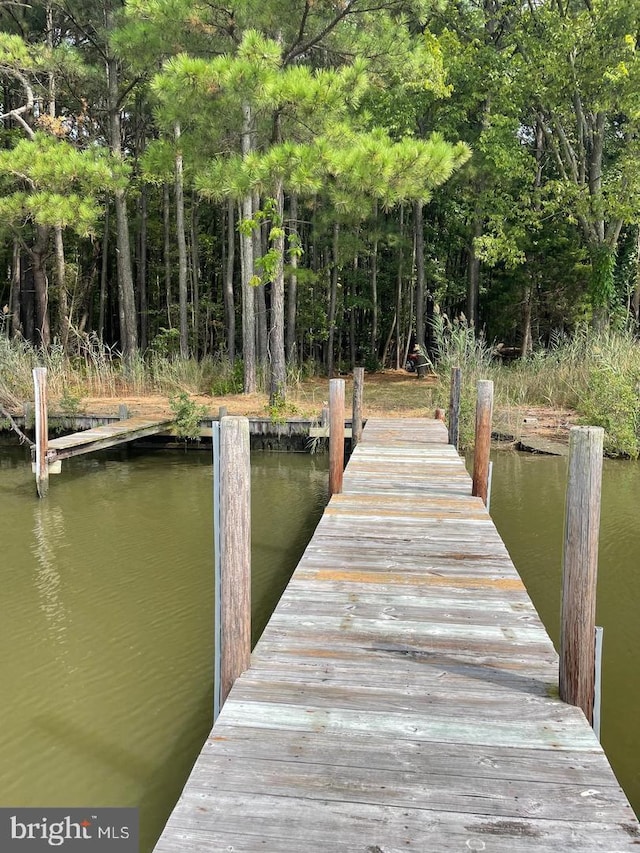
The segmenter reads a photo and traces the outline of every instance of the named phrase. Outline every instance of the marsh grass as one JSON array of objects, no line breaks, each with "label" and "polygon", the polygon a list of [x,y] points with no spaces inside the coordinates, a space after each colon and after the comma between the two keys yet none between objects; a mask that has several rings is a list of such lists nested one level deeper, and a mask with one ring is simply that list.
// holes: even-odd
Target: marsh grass
[{"label": "marsh grass", "polygon": [[518,415],[523,407],[539,406],[559,410],[572,409],[578,414],[580,423],[605,428],[605,449],[608,454],[637,458],[640,454],[640,345],[631,333],[611,330],[597,332],[587,327],[580,328],[571,337],[559,334],[553,337],[548,347],[537,351],[528,358],[504,364],[492,355],[491,348],[481,339],[475,340],[472,332],[462,324],[448,326],[442,323],[435,327],[438,343],[444,356],[438,363],[438,405],[448,404],[450,369],[456,357],[463,371],[463,387],[461,403],[461,443],[465,448],[472,445],[475,413],[475,388],[479,379],[490,379],[494,381],[496,420],[502,430],[517,436],[521,425]]}]

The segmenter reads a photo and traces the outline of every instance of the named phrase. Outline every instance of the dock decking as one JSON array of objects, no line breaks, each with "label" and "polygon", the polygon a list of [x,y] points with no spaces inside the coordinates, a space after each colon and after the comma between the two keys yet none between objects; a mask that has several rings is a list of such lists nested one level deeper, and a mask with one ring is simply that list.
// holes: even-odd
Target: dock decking
[{"label": "dock decking", "polygon": [[471,481],[440,422],[370,420],[345,472],[343,494],[334,496],[252,656],[252,667],[237,681],[195,765],[181,797],[155,849],[159,853],[207,851],[298,853],[305,851],[375,853],[467,851],[638,851],[640,827],[583,713],[557,699],[557,655],[485,507],[471,495]]},{"label": "dock decking", "polygon": [[169,427],[173,422],[171,418],[133,417],[85,430],[63,437],[49,440],[47,444],[47,458],[51,462],[107,448],[161,432]]}]

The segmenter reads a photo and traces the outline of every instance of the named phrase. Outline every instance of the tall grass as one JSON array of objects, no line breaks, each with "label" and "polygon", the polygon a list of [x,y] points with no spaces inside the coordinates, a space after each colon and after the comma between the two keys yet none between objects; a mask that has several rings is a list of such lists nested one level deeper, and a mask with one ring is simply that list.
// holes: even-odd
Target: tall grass
[{"label": "tall grass", "polygon": [[0,336],[0,404],[9,409],[17,409],[23,401],[32,399],[33,393],[32,369],[37,366],[47,367],[49,393],[54,400],[64,398],[138,396],[157,394],[170,396],[182,392],[197,394],[226,394],[242,392],[242,364],[232,365],[223,357],[208,357],[201,360],[178,358],[152,351],[145,357],[139,354],[126,360],[92,334],[79,341],[74,355],[67,357],[59,346],[55,345],[47,351],[37,348],[22,340],[10,340]]},{"label": "tall grass", "polygon": [[520,410],[524,406],[542,406],[559,410],[570,409],[576,411],[581,423],[603,427],[605,431],[605,449],[609,454],[638,458],[640,454],[640,345],[630,332],[612,330],[596,331],[587,327],[580,328],[571,336],[556,334],[547,348],[539,350],[529,357],[505,365],[497,358],[488,344],[463,322],[451,323],[446,318],[436,317],[434,331],[439,354],[438,368],[440,405],[444,405],[449,386],[450,368],[457,365],[463,368],[463,391],[461,403],[461,445],[470,446],[473,439],[476,383],[478,379],[493,379],[495,391],[495,407],[504,420],[512,409]]}]

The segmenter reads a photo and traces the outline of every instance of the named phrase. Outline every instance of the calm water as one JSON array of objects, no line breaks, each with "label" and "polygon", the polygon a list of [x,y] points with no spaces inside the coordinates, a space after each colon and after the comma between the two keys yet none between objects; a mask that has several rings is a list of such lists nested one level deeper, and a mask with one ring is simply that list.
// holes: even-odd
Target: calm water
[{"label": "calm water", "polygon": [[[152,848],[211,724],[212,685],[212,468],[209,452],[186,453],[115,451],[66,461],[61,475],[51,478],[49,498],[38,502],[25,452],[0,444],[0,494],[2,595],[0,599],[0,710],[0,806],[139,806],[143,852]],[[327,499],[327,458],[290,454],[255,454],[252,460],[253,524],[253,631],[257,638],[308,541]]]},{"label": "calm water", "polygon": [[[602,724],[601,739],[612,765],[636,812],[640,813],[640,634],[640,527],[638,520],[640,501],[640,463],[604,460],[596,624],[604,626]],[[567,459],[506,452],[499,452],[494,457],[491,513],[536,606],[557,648],[559,644],[561,570]]]}]

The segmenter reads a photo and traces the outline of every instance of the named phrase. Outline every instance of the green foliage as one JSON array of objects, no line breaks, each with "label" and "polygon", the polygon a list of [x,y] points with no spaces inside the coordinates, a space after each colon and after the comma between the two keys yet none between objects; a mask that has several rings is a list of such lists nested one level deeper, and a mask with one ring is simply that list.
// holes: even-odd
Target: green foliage
[{"label": "green foliage", "polygon": [[82,396],[77,389],[72,389],[69,385],[65,385],[62,396],[59,398],[58,405],[63,414],[70,417],[75,416],[82,410]]},{"label": "green foliage", "polygon": [[58,225],[72,228],[77,234],[85,236],[93,233],[96,222],[102,213],[101,194],[126,185],[128,168],[103,150],[96,148],[79,150],[65,140],[38,132],[33,139],[22,139],[12,148],[0,150],[0,177],[4,177],[6,190],[0,200],[0,216],[17,228],[29,219],[42,225]]},{"label": "green foliage", "polygon": [[605,431],[604,449],[607,454],[625,456],[636,460],[640,454],[640,406],[639,385],[640,373],[633,375],[623,371],[614,365],[604,361],[598,366],[591,367],[588,373],[588,382],[579,392],[578,408],[581,413],[581,423],[592,426],[602,426]]},{"label": "green foliage", "polygon": [[158,333],[151,342],[150,347],[152,354],[161,358],[168,358],[177,357],[180,352],[180,333],[178,329],[173,328],[169,329],[161,327]]},{"label": "green foliage", "polygon": [[285,397],[282,393],[276,393],[272,398],[266,408],[267,412],[272,423],[277,424],[284,424],[288,418],[296,415],[299,411],[295,405],[288,403]]},{"label": "green foliage", "polygon": [[169,398],[169,404],[175,420],[175,428],[177,436],[188,440],[199,440],[200,436],[200,421],[207,415],[207,408],[203,405],[198,405],[186,392],[182,392]]},{"label": "green foliage", "polygon": [[236,360],[232,365],[227,362],[220,366],[211,388],[211,392],[212,396],[225,396],[231,394],[239,394],[243,392],[244,382],[242,361]]}]

